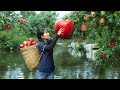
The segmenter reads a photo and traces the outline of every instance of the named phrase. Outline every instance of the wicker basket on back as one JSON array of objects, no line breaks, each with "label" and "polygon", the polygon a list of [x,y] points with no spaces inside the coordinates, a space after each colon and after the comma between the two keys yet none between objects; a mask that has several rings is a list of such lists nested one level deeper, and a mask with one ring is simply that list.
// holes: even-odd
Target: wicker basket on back
[{"label": "wicker basket on back", "polygon": [[38,44],[34,45],[24,48],[20,48],[20,50],[22,54],[25,61],[26,65],[29,69],[31,71],[35,70],[35,68],[36,70],[40,61],[40,59],[42,55],[42,52],[41,55],[38,51],[37,45]]}]

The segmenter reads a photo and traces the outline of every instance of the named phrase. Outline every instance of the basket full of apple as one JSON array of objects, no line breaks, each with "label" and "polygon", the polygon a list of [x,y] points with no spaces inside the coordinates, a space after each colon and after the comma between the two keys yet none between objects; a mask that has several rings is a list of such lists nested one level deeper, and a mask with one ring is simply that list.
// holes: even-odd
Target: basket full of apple
[{"label": "basket full of apple", "polygon": [[21,52],[27,67],[30,69],[28,70],[32,70],[31,71],[37,68],[38,63],[40,59],[41,55],[38,51],[37,43],[35,42],[34,38],[29,38],[28,41],[24,41],[20,46],[20,50]]},{"label": "basket full of apple", "polygon": [[35,38],[29,38],[28,41],[24,41],[20,46],[20,48],[25,48],[36,44],[35,40],[33,39]]}]

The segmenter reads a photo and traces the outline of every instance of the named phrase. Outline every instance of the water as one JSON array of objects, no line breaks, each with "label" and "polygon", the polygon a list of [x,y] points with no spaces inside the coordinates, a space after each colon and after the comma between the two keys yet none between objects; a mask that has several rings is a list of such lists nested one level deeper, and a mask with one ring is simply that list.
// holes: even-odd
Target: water
[{"label": "water", "polygon": [[[55,79],[119,79],[120,77],[120,67],[100,67],[96,66],[92,63],[93,62],[88,60],[83,56],[85,55],[75,55],[78,53],[74,52],[73,54],[72,50],[64,47],[62,47],[58,45],[54,49],[54,60],[56,68],[55,71]],[[34,72],[29,71],[25,64],[22,56],[20,52],[12,52],[0,51],[0,79],[35,79],[35,73],[37,72],[33,71]]]}]

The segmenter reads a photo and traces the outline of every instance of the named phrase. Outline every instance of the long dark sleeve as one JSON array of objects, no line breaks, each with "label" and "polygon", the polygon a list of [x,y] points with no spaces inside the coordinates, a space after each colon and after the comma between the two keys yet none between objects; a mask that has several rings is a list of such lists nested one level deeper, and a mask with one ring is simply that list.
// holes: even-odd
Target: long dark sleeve
[{"label": "long dark sleeve", "polygon": [[46,50],[50,50],[53,49],[59,37],[57,34],[56,34],[54,38],[53,39],[52,43],[50,45],[46,45],[44,49]]}]

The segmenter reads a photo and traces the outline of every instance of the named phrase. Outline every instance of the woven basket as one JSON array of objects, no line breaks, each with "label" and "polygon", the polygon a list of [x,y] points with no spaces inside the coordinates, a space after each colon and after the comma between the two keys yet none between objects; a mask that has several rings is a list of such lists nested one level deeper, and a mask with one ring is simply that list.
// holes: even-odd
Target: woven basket
[{"label": "woven basket", "polygon": [[37,69],[40,59],[42,55],[42,52],[41,55],[38,51],[37,45],[38,44],[34,45],[24,48],[20,48],[20,50],[22,54],[25,61],[26,65],[29,69],[31,71],[35,70],[36,69]]}]

